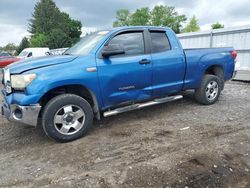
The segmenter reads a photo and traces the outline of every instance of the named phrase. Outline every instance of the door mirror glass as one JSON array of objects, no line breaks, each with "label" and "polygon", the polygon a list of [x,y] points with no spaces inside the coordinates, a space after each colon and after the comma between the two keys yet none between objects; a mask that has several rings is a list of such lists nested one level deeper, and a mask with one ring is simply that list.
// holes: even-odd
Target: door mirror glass
[{"label": "door mirror glass", "polygon": [[104,47],[102,51],[102,56],[104,57],[108,57],[116,55],[125,54],[125,50],[124,47],[120,46],[122,45],[116,44],[111,44],[104,46]]}]

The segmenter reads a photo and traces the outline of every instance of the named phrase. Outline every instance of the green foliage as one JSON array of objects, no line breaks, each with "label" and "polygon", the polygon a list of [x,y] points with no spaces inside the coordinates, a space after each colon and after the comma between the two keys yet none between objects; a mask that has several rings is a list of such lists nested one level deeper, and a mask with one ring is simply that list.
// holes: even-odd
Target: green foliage
[{"label": "green foliage", "polygon": [[14,43],[8,43],[6,46],[2,47],[1,46],[1,51],[10,52],[8,53],[13,53],[13,50],[14,52],[17,48],[17,45],[16,47]]},{"label": "green foliage", "polygon": [[47,47],[48,40],[48,36],[46,34],[42,33],[38,33],[34,35],[33,35],[30,40],[30,47]]},{"label": "green foliage", "polygon": [[200,28],[198,24],[198,21],[194,15],[190,20],[186,27],[183,29],[183,32],[195,32],[200,30]]},{"label": "green foliage", "polygon": [[168,7],[162,6],[163,5],[158,6],[158,5],[154,7],[151,13],[151,19],[152,25],[159,26],[165,25],[166,21],[167,11]]},{"label": "green foliage", "polygon": [[211,25],[212,30],[213,29],[217,29],[224,28],[224,25],[219,23],[220,22],[217,22]]},{"label": "green foliage", "polygon": [[138,9],[130,16],[129,24],[133,26],[142,25],[149,25],[150,23],[150,17],[151,17],[149,8],[145,7],[144,8]]},{"label": "green foliage", "polygon": [[127,9],[122,9],[117,11],[116,20],[113,24],[114,27],[121,26],[147,25],[162,26],[167,26],[173,29],[176,33],[180,33],[180,31],[182,27],[182,23],[186,21],[186,16],[184,15],[179,15],[177,11],[176,11],[174,7],[165,6],[161,5],[156,5],[151,11],[148,7],[140,8],[142,9],[137,9],[134,13],[130,13]]},{"label": "green foliage", "polygon": [[[29,31],[32,35],[31,40],[31,47],[48,47],[52,49],[54,48],[69,47],[80,39],[82,25],[80,21],[76,20],[70,18],[69,14],[60,11],[59,9],[53,1],[54,0],[40,0],[35,6],[34,12],[32,15],[32,19],[30,19]],[[53,42],[49,41],[53,39]]]},{"label": "green foliage", "polygon": [[[67,37],[65,37],[69,39],[65,40],[65,45],[67,45],[67,47],[70,46],[75,43],[80,39],[80,35],[82,34],[81,27],[82,29],[82,25],[80,21],[79,20],[75,20],[70,18],[69,14],[62,12],[62,14],[64,18],[63,25],[62,23],[62,28],[65,28],[63,29],[57,28],[53,29],[55,33],[56,30],[54,29],[59,29],[67,34]],[[68,42],[68,45],[67,44]]]},{"label": "green foliage", "polygon": [[129,24],[129,18],[130,14],[129,10],[125,9],[121,9],[117,11],[116,14],[116,20],[113,24],[113,27],[128,26]]},{"label": "green foliage", "polygon": [[29,42],[27,38],[25,36],[20,43],[16,50],[16,54],[18,54],[24,49],[29,47]]},{"label": "green foliage", "polygon": [[167,26],[173,29],[176,33],[180,33],[180,31],[182,27],[182,23],[186,21],[186,16],[184,15],[179,15],[177,11],[175,11],[175,8],[170,6],[169,6],[158,5],[154,7],[151,13],[151,19],[152,25],[159,26]]},{"label": "green foliage", "polygon": [[55,48],[61,48],[63,46],[70,46],[72,42],[71,43],[71,39],[66,33],[59,29],[53,29],[49,35],[48,36],[48,46],[53,46]]}]

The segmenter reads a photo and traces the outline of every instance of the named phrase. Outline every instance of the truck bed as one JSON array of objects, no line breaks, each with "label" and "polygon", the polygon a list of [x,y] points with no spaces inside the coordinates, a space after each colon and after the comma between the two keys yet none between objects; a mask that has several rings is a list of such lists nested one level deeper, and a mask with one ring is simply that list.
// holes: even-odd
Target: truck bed
[{"label": "truck bed", "polygon": [[222,67],[224,71],[225,75],[224,80],[228,80],[232,77],[234,70],[234,60],[231,55],[231,52],[234,51],[233,47],[225,47],[221,48],[202,48],[184,49],[184,51],[186,58],[186,73],[184,83],[184,89],[191,88],[197,88],[199,85],[201,83],[196,81],[200,80],[204,73],[205,72],[201,72],[213,64],[216,64]]}]

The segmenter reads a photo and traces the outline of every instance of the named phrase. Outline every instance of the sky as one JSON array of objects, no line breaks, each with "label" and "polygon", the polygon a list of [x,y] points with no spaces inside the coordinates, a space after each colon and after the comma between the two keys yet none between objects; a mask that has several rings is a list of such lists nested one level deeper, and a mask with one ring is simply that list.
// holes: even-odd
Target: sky
[{"label": "sky", "polygon": [[[250,5],[250,0],[237,0],[239,1],[231,0],[54,0],[59,8],[63,11],[69,13],[72,18],[80,20],[84,26],[82,29],[83,33],[100,29],[111,28],[114,20],[115,22],[116,11],[123,8],[128,9],[132,12],[138,8],[145,7],[153,8],[156,5],[163,5],[174,6],[179,13],[180,14],[184,14],[189,18],[195,15],[202,30],[209,30],[211,24],[218,21],[227,27],[231,27],[245,25],[250,25],[250,13],[249,9]],[[0,0],[0,46],[4,46],[8,43],[12,43],[19,44],[22,38],[29,35],[27,31],[29,20],[31,18],[35,4],[40,0]]]}]

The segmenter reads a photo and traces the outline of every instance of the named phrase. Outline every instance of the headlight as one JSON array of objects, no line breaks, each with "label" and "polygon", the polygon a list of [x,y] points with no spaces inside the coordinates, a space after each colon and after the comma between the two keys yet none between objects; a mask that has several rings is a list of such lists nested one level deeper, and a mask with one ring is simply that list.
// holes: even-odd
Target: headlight
[{"label": "headlight", "polygon": [[11,87],[18,90],[22,90],[26,88],[36,77],[36,74],[26,74],[22,75],[11,75]]}]

